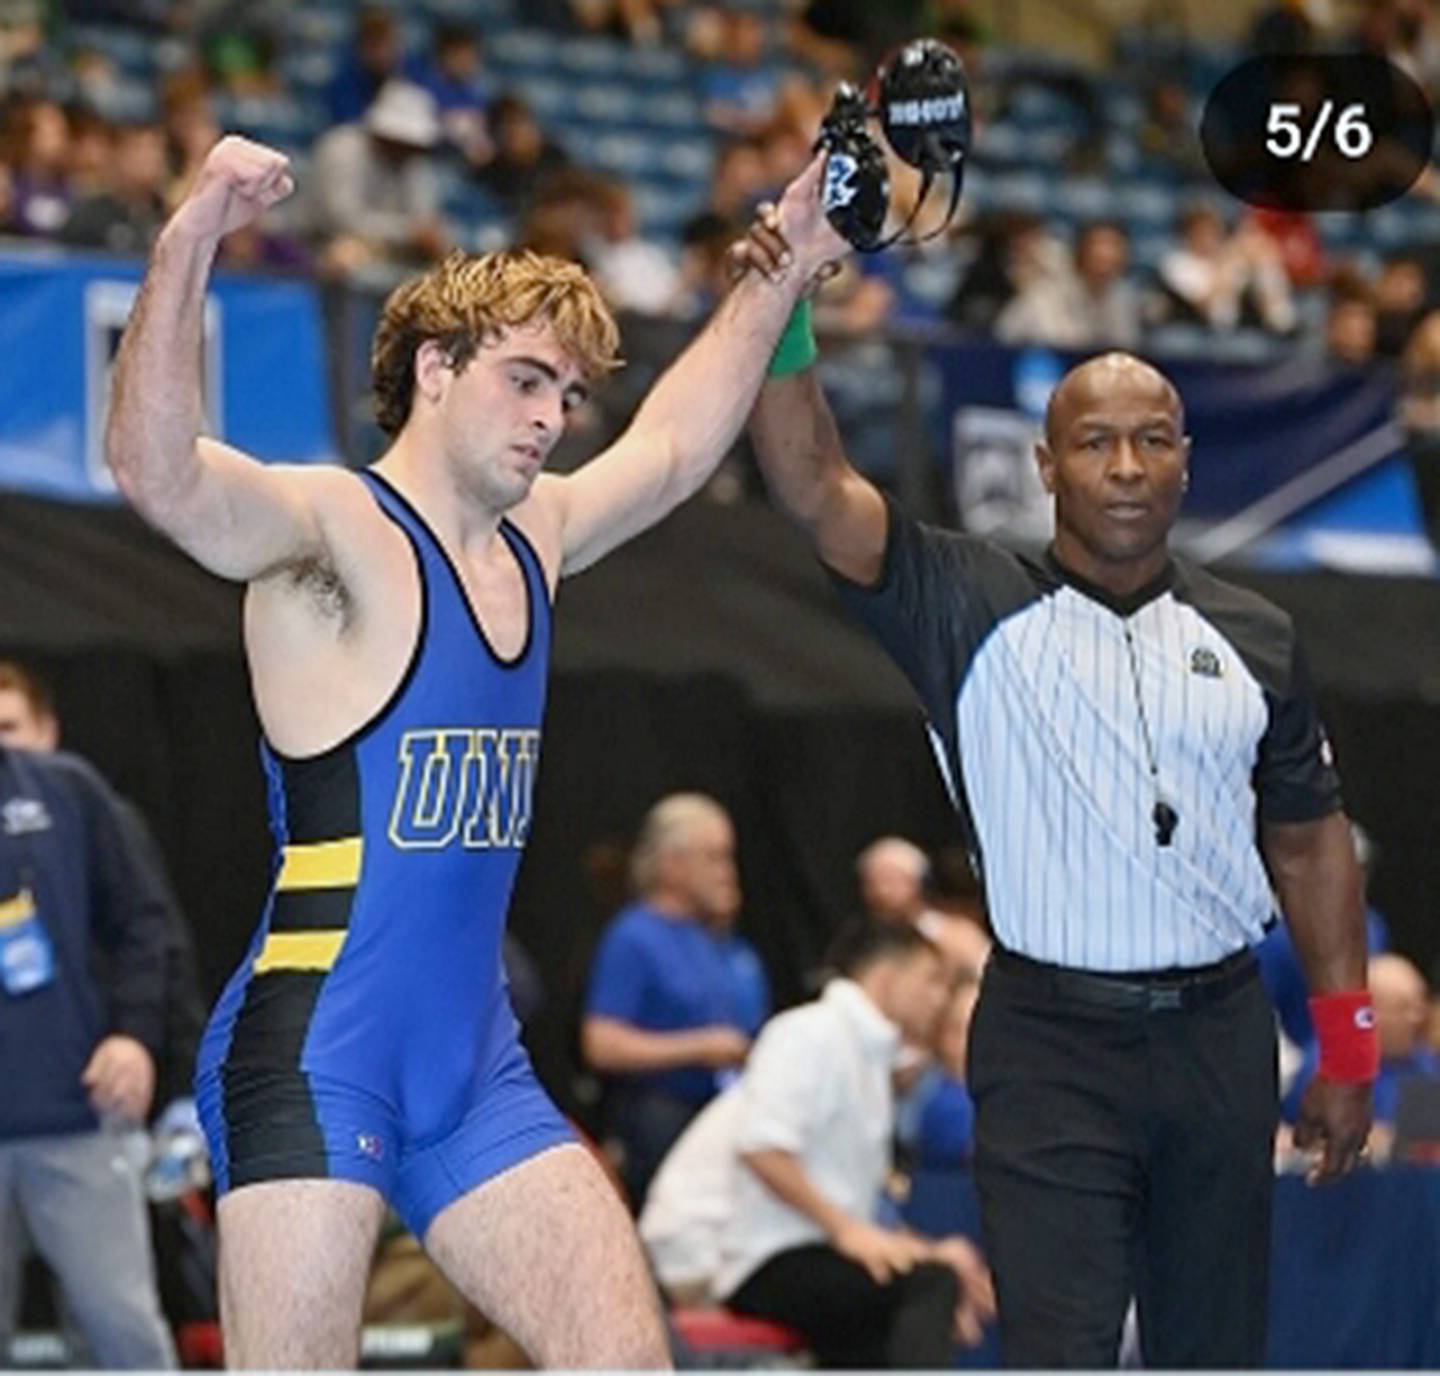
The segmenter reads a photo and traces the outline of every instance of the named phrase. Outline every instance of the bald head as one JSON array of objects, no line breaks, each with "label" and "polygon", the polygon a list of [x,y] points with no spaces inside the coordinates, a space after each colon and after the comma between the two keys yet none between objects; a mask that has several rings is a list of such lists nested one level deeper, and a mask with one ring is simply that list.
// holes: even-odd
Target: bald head
[{"label": "bald head", "polygon": [[1053,448],[1060,443],[1075,419],[1118,395],[1152,399],[1157,409],[1171,412],[1181,432],[1184,424],[1183,404],[1175,386],[1158,368],[1135,355],[1121,351],[1112,351],[1084,361],[1067,372],[1054,389],[1046,409],[1045,420],[1046,442]]},{"label": "bald head", "polygon": [[929,860],[922,849],[900,836],[881,837],[864,849],[857,858],[856,867],[864,905],[874,916],[886,921],[912,921],[924,907],[924,887],[929,871]]},{"label": "bald head", "polygon": [[1161,574],[1167,562],[1166,543],[1188,482],[1189,439],[1185,436],[1183,410],[1177,389],[1157,368],[1131,354],[1111,351],[1076,366],[1060,380],[1047,406],[1045,438],[1035,448],[1042,484],[1055,497],[1055,555],[1070,571],[1122,597],[1141,589]]},{"label": "bald head", "polygon": [[1429,991],[1423,976],[1412,962],[1400,955],[1389,953],[1372,957],[1368,969],[1368,981],[1374,1005],[1382,1057],[1398,1058],[1410,1055],[1424,1038],[1428,1022]]}]

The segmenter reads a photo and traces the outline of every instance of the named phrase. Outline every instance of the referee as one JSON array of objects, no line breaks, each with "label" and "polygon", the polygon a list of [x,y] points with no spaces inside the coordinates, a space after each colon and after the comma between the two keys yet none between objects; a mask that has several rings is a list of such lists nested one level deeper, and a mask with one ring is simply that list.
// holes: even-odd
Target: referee
[{"label": "referee", "polygon": [[[808,531],[842,595],[904,671],[922,701],[966,839],[976,856],[997,941],[972,1028],[969,1081],[977,1108],[976,1174],[1008,1365],[1034,1367],[1113,1367],[1127,1304],[1137,1298],[1147,1367],[1257,1367],[1263,1358],[1277,1088],[1273,1016],[1249,952],[1279,900],[1306,969],[1322,1048],[1322,1073],[1306,1097],[1295,1141],[1319,1151],[1311,1179],[1330,1179],[1353,1167],[1368,1131],[1378,1054],[1365,978],[1365,936],[1355,859],[1328,744],[1315,712],[1289,617],[1262,599],[1167,554],[1166,540],[1186,487],[1189,446],[1178,392],[1159,371],[1129,354],[1107,354],[1074,368],[1054,392],[1037,458],[1056,511],[1056,540],[1039,562],[979,539],[924,527],[903,513],[851,467],[813,372],[814,345],[801,311],[783,341],[750,428],[761,466],[777,503]],[[784,244],[762,222],[738,250],[740,261],[777,272]]]}]

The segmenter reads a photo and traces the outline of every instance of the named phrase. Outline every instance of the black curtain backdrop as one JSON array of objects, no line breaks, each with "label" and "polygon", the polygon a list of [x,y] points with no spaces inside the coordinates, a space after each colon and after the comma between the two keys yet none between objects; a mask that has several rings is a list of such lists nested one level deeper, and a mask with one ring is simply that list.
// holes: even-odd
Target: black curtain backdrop
[{"label": "black curtain backdrop", "polygon": [[[513,906],[512,930],[538,962],[550,999],[530,1036],[543,1076],[564,1104],[585,1116],[574,1070],[574,1024],[593,947],[614,903],[614,863],[648,805],[667,791],[693,787],[713,793],[735,816],[746,902],[741,926],[763,955],[781,1004],[796,1000],[833,927],[854,909],[853,854],[878,833],[902,832],[932,851],[954,843],[948,805],[906,684],[864,634],[846,618],[800,538],[762,506],[719,507],[700,501],[563,588],[533,832]],[[126,512],[0,497],[0,652],[36,665],[55,686],[68,746],[91,759],[151,817],[193,925],[206,997],[216,994],[249,939],[267,885],[269,854],[255,720],[240,648],[238,591],[204,575]],[[1302,629],[1343,773],[1349,806],[1380,847],[1371,897],[1389,919],[1395,945],[1435,973],[1440,882],[1440,587],[1415,581],[1277,577],[1230,571],[1289,608]]]}]

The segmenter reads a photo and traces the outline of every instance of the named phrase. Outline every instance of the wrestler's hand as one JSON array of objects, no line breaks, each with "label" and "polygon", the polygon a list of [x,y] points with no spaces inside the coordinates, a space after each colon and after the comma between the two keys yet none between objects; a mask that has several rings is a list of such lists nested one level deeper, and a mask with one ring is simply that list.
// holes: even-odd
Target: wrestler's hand
[{"label": "wrestler's hand", "polygon": [[804,171],[784,189],[777,210],[777,229],[794,255],[795,263],[807,281],[828,263],[837,263],[851,251],[851,246],[831,225],[822,207],[821,192],[827,155],[819,152],[811,161]]},{"label": "wrestler's hand", "polygon": [[293,191],[294,183],[286,154],[235,134],[222,138],[210,151],[183,202],[172,217],[171,226],[197,238],[217,239],[250,223]]},{"label": "wrestler's hand", "polygon": [[895,1275],[908,1273],[918,1261],[925,1260],[929,1245],[905,1233],[886,1229],[858,1219],[849,1219],[834,1232],[831,1242],[837,1252],[863,1266],[878,1284],[887,1284]]},{"label": "wrestler's hand", "polygon": [[1296,1149],[1317,1154],[1317,1158],[1307,1172],[1307,1184],[1330,1183],[1346,1174],[1355,1166],[1360,1157],[1371,1126],[1373,1095],[1371,1085],[1337,1083],[1317,1076],[1302,1099],[1292,1139]]},{"label": "wrestler's hand", "polygon": [[105,1038],[96,1047],[81,1076],[81,1081],[88,1091],[91,1106],[98,1115],[112,1115],[137,1123],[143,1123],[149,1111],[154,1092],[156,1074],[153,1059],[143,1044],[129,1036],[117,1034]]}]

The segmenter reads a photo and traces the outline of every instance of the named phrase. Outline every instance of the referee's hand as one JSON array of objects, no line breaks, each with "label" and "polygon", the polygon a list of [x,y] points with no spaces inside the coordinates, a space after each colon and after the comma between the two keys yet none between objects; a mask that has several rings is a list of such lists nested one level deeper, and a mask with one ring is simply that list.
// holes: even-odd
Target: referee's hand
[{"label": "referee's hand", "polygon": [[[745,237],[737,241],[727,250],[726,267],[728,280],[733,284],[750,271],[757,271],[772,282],[782,281],[793,258],[791,247],[783,232],[779,207],[770,202],[761,202]],[[813,295],[822,284],[841,271],[841,261],[836,258],[821,263],[807,279],[804,289],[805,295]]]},{"label": "referee's hand", "polygon": [[1303,1096],[1293,1135],[1293,1143],[1299,1150],[1316,1154],[1317,1158],[1308,1170],[1306,1178],[1310,1185],[1332,1182],[1349,1173],[1360,1158],[1371,1127],[1373,1091],[1371,1084],[1338,1084],[1318,1076]]}]

